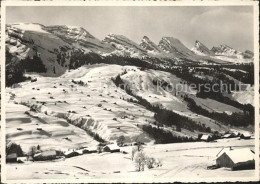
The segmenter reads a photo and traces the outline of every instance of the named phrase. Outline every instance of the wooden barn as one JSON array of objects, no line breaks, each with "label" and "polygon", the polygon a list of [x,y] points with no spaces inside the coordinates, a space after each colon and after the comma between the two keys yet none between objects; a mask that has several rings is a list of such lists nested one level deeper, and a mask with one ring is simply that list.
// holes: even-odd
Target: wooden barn
[{"label": "wooden barn", "polygon": [[116,152],[120,152],[120,147],[116,144],[109,144],[111,145],[106,145],[103,149],[104,152],[112,152],[110,153]]},{"label": "wooden barn", "polygon": [[216,163],[217,166],[220,167],[225,167],[230,168],[233,170],[239,170],[254,169],[255,167],[255,162],[254,153],[248,148],[238,149],[234,149],[228,148],[230,149],[224,148],[226,149],[221,150],[217,156]]}]

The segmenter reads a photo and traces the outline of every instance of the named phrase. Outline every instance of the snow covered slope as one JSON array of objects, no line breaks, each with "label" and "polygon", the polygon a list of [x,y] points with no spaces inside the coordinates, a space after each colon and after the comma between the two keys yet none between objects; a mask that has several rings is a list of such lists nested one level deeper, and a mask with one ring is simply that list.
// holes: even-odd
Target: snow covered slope
[{"label": "snow covered slope", "polygon": [[[9,53],[13,56],[13,61],[18,61],[27,57],[31,58],[36,55],[40,57],[47,70],[48,73],[51,74],[54,72],[52,70],[54,66],[58,75],[65,72],[66,68],[60,66],[57,62],[57,55],[59,50],[63,48],[66,49],[70,48],[70,45],[62,40],[58,37],[44,30],[44,26],[37,24],[30,24],[22,23],[18,24],[7,25],[6,34],[7,32],[6,41],[6,48]],[[7,66],[9,64],[7,61]]]},{"label": "snow covered slope", "polygon": [[[135,99],[128,95],[121,89],[116,87],[111,78],[124,71],[125,68],[117,65],[111,66],[97,65],[93,65],[88,67],[82,67],[78,69],[67,72],[63,75],[55,78],[51,77],[44,77],[37,75],[29,75],[34,78],[38,78],[36,82],[26,82],[20,83],[21,87],[19,88],[7,88],[7,94],[15,94],[15,98],[10,100],[9,103],[13,104],[18,102],[30,107],[34,104],[38,107],[38,111],[35,115],[39,117],[43,115],[52,118],[56,118],[68,120],[72,124],[84,129],[88,129],[98,134],[104,139],[108,141],[115,141],[119,136],[124,135],[128,142],[133,142],[138,136],[143,135],[142,131],[137,125],[147,124],[154,121],[153,117],[153,113],[138,105],[127,101],[127,99]],[[12,139],[19,135],[11,133],[15,130],[11,129],[10,139]],[[75,81],[82,81],[84,85],[75,84]],[[142,138],[145,142],[150,141],[150,138]],[[7,118],[12,118],[10,113]],[[12,109],[9,109],[11,114]]]},{"label": "snow covered slope", "polygon": [[[98,64],[96,65],[83,66],[75,70],[68,71],[60,77],[44,77],[37,74],[26,74],[38,80],[34,82],[29,81],[21,83],[15,87],[6,89],[7,95],[7,135],[8,140],[17,142],[24,147],[28,148],[32,141],[36,141],[40,139],[47,142],[54,139],[52,147],[59,148],[59,139],[66,145],[65,139],[72,139],[71,146],[67,145],[66,148],[72,147],[83,143],[87,138],[86,146],[94,144],[91,138],[83,132],[76,128],[68,128],[72,125],[84,130],[88,130],[94,132],[107,141],[116,141],[119,136],[124,135],[127,142],[133,142],[138,138],[145,142],[150,142],[152,141],[143,131],[141,127],[149,124],[154,126],[154,112],[148,110],[143,106],[137,103],[138,100],[124,90],[116,86],[112,79],[120,75],[123,81],[130,86],[134,94],[143,98],[153,105],[170,110],[180,115],[191,119],[198,123],[202,123],[213,131],[225,132],[230,128],[207,117],[191,112],[183,98],[186,93],[193,98],[203,107],[211,111],[231,113],[240,111],[239,109],[213,100],[201,99],[196,99],[196,91],[189,89],[188,85],[179,78],[172,74],[165,72],[154,70],[147,70],[143,71],[139,68],[134,66],[126,66]],[[196,138],[200,132],[196,131],[192,132],[184,128],[179,132],[172,127],[163,127],[166,131],[170,131],[177,136],[191,137]],[[175,87],[172,92],[154,84],[153,80],[163,80]],[[82,136],[78,137],[74,132],[81,132]],[[37,128],[41,128],[42,132],[37,131]],[[176,93],[182,89],[188,89],[183,91]],[[31,111],[33,106],[36,111]],[[15,119],[13,113],[15,108]],[[17,130],[17,128],[22,128],[22,130]],[[45,147],[49,147],[46,143]],[[69,129],[73,130],[71,133]]]},{"label": "snow covered slope", "polygon": [[244,104],[253,104],[251,105],[255,106],[254,101],[254,86],[252,86],[248,85],[244,91],[233,92],[232,95],[232,97],[238,101],[239,103]]}]

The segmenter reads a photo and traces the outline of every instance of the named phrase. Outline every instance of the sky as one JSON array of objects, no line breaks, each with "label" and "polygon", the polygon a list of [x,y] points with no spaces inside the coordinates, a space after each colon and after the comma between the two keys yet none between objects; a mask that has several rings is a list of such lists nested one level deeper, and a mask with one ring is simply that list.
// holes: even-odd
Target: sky
[{"label": "sky", "polygon": [[203,6],[189,7],[142,7],[92,7],[16,7],[7,7],[6,12],[6,23],[16,23],[20,22],[33,23],[39,23],[45,25],[67,25],[83,27],[94,36],[101,40],[110,33],[123,35],[139,44],[144,36],[148,36],[151,40],[157,44],[163,36],[168,36],[177,38],[183,42],[188,48],[192,48],[197,39],[211,49],[214,46],[218,46],[222,43],[241,51],[248,50],[253,51],[253,6],[223,6],[207,7]]}]

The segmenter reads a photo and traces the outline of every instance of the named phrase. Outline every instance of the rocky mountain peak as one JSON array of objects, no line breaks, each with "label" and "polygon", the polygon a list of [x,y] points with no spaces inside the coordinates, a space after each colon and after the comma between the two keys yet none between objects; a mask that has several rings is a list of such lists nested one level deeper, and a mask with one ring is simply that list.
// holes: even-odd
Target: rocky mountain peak
[{"label": "rocky mountain peak", "polygon": [[207,55],[211,55],[214,53],[208,49],[204,44],[197,40],[195,42],[195,46],[191,49],[195,54],[204,56]]},{"label": "rocky mountain peak", "polygon": [[146,36],[144,36],[142,40],[141,39],[141,43],[140,46],[144,49],[148,51],[151,51],[160,52],[161,50],[159,47]]}]

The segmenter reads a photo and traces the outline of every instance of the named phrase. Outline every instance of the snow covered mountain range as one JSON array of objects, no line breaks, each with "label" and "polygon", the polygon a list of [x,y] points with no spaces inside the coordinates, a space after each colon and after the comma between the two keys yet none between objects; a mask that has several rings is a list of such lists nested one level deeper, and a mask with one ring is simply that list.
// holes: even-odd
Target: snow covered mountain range
[{"label": "snow covered mountain range", "polygon": [[75,51],[80,51],[81,55],[88,54],[95,54],[101,57],[116,56],[131,58],[136,58],[144,60],[153,59],[166,65],[166,61],[169,66],[173,64],[185,64],[188,62],[199,64],[224,64],[232,62],[233,63],[248,63],[253,61],[253,53],[249,51],[241,52],[224,45],[217,47],[213,47],[210,51],[205,45],[198,41],[195,42],[194,48],[189,49],[178,39],[171,37],[162,37],[158,45],[150,40],[147,36],[144,36],[140,44],[138,44],[122,35],[110,34],[103,39],[105,40],[99,40],[86,30],[84,28],[71,26],[45,26],[40,24],[24,23],[20,23],[16,24],[10,24],[6,26],[6,51],[10,54],[11,62],[8,63],[18,62],[28,57],[38,56],[42,60],[43,64],[46,68],[48,73],[53,73],[53,69],[56,73],[61,74],[65,72],[67,68],[71,65],[70,61],[72,56]]},{"label": "snow covered mountain range", "polygon": [[238,51],[234,49],[229,46],[225,45],[221,45],[216,47],[212,47],[212,49],[211,50],[207,48],[204,44],[199,41],[195,41],[195,46],[191,49],[195,54],[205,56],[209,56],[217,58],[231,62],[233,61],[235,63],[239,62],[240,63],[248,62],[249,60],[246,59],[252,59],[254,55],[251,51],[246,50],[245,52]]}]

